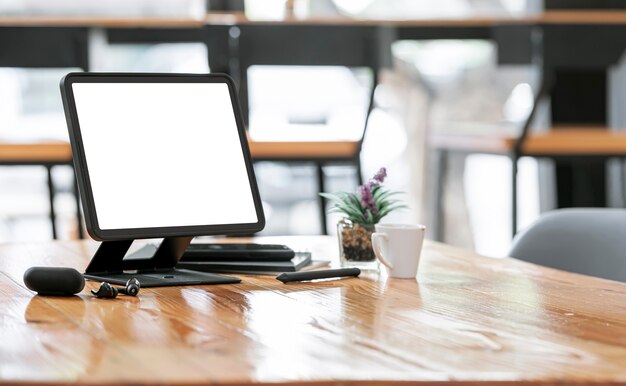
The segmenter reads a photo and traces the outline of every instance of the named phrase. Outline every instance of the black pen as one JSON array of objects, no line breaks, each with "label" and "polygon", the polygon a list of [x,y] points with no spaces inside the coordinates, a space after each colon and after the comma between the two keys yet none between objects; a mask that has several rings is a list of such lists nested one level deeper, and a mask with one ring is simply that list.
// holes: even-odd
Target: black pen
[{"label": "black pen", "polygon": [[337,278],[344,277],[358,277],[362,271],[358,268],[343,268],[341,269],[336,269],[322,270],[298,272],[293,272],[283,273],[277,276],[276,279],[284,283],[300,281],[307,281],[319,279]]}]

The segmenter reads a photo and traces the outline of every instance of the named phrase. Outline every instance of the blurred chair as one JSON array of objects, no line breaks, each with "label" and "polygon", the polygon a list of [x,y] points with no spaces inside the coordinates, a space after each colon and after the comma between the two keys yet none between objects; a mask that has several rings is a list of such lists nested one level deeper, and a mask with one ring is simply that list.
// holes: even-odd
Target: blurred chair
[{"label": "blurred chair", "polygon": [[[510,134],[474,136],[460,133],[433,133],[431,144],[437,151],[440,174],[445,171],[445,154],[450,151],[467,153],[486,153],[508,155],[512,161],[512,234],[517,231],[517,161],[522,156],[545,157],[557,161],[557,184],[564,186],[557,192],[559,202],[567,195],[584,196],[564,201],[563,206],[592,206],[605,201],[603,188],[595,189],[596,185],[604,185],[605,160],[626,156],[626,132],[610,130],[607,126],[606,112],[616,108],[606,98],[606,70],[619,63],[626,46],[626,34],[616,33],[615,26],[598,24],[591,26],[584,23],[561,22],[547,23],[540,26],[540,32],[529,42],[528,49],[534,63],[540,63],[543,79],[532,110],[519,135]],[[543,132],[531,132],[530,125],[540,102],[546,97],[550,98],[552,127]],[[576,5],[559,0],[555,0],[545,5],[545,9],[576,8],[584,1]],[[619,8],[614,1],[600,6],[590,0],[587,5],[594,8]],[[438,238],[442,238],[442,227],[440,222],[433,227]],[[437,220],[441,217],[441,198],[436,202]],[[438,181],[438,193],[443,192],[443,181]],[[598,45],[599,40],[607,43]]]},{"label": "blurred chair", "polygon": [[[258,141],[248,138],[251,155],[254,161],[279,161],[291,163],[298,162],[312,163],[316,165],[317,187],[318,192],[325,192],[325,176],[323,167],[329,164],[346,164],[354,166],[358,183],[363,184],[360,156],[362,145],[370,115],[373,109],[373,96],[377,80],[374,75],[367,111],[367,115],[361,137],[357,140],[343,141]],[[327,234],[326,221],[325,199],[320,197],[320,216],[323,235]]]},{"label": "blurred chair", "polygon": [[[372,86],[370,90],[365,122],[361,137],[357,140],[343,141],[259,141],[249,138],[250,150],[254,161],[304,162],[314,164],[317,169],[317,178],[318,192],[324,191],[324,172],[323,167],[329,164],[345,164],[354,165],[358,183],[362,183],[360,155],[362,143],[373,106],[375,89],[378,83],[378,70],[390,62],[391,54],[386,28],[351,26],[347,27],[329,26],[322,28],[303,24],[285,27],[278,30],[260,25],[242,25],[237,34],[231,34],[233,45],[237,49],[240,69],[239,81],[240,85],[240,99],[246,125],[248,121],[249,110],[248,91],[248,69],[254,65],[283,65],[359,67],[371,69],[372,75]],[[327,234],[325,200],[319,197],[322,234]],[[311,45],[306,45],[301,42],[316,43]],[[327,91],[332,94],[332,87]]]},{"label": "blurred chair", "polygon": [[511,158],[512,172],[512,231],[514,236],[517,229],[517,183],[518,161],[523,156],[557,159],[606,159],[626,157],[626,131],[613,131],[603,127],[576,125],[556,126],[540,132],[532,132],[530,128],[540,103],[550,95],[551,81],[547,78],[542,82],[537,94],[531,111],[518,135],[508,133],[486,134],[481,135],[441,131],[430,133],[429,144],[434,149],[436,156],[435,174],[437,183],[435,197],[435,239],[442,240],[443,234],[443,212],[442,203],[445,185],[447,153],[454,152],[469,154],[494,154],[505,155]]},{"label": "blurred chair", "polygon": [[626,209],[589,208],[583,209],[563,209],[550,212],[544,215],[528,229],[522,232],[515,238],[509,255],[516,258],[533,263],[562,270],[618,281],[626,282]]},{"label": "blurred chair", "polygon": [[[13,143],[0,141],[0,166],[27,165],[40,165],[45,167],[47,171],[48,196],[50,208],[49,215],[51,223],[52,235],[55,240],[58,236],[56,224],[55,195],[56,191],[54,186],[52,174],[52,167],[60,165],[67,165],[72,166],[72,152],[70,144],[65,142],[45,142]],[[82,221],[79,198],[75,180],[74,179],[73,184],[74,189],[73,194],[76,200],[77,222],[77,229],[79,237],[83,238]]]},{"label": "blurred chair", "polygon": [[[16,68],[89,69],[88,30],[85,28],[65,28],[43,25],[33,25],[33,28],[5,26],[0,29],[0,67],[7,68]],[[2,139],[0,143],[0,165],[38,165],[43,166],[47,169],[48,183],[48,193],[50,204],[50,214],[53,238],[57,238],[57,230],[55,221],[56,213],[54,206],[55,189],[53,183],[52,168],[57,165],[72,165],[71,148],[69,142],[59,142],[39,140],[29,141],[15,141]],[[77,210],[78,234],[82,239],[82,220],[79,208],[79,200],[76,187],[74,188]],[[39,1],[32,4],[35,8],[46,2]],[[17,3],[12,5],[23,8]],[[51,91],[59,92],[57,88]]]}]

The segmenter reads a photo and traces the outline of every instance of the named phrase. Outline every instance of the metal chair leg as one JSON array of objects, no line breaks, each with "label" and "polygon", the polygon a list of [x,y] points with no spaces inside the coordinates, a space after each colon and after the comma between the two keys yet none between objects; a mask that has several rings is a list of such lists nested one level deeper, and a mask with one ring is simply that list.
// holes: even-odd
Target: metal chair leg
[{"label": "metal chair leg", "polygon": [[434,201],[434,209],[432,217],[433,227],[433,239],[437,241],[443,241],[444,237],[445,215],[443,205],[445,190],[445,185],[447,174],[447,161],[448,155],[446,150],[440,149],[435,150],[434,174],[436,181],[435,180]]},{"label": "metal chair leg", "polygon": [[52,165],[46,165],[47,175],[48,189],[48,193],[50,209],[49,215],[51,223],[52,235],[53,239],[57,239],[56,216],[54,204],[55,193],[53,180],[52,173]]},{"label": "metal chair leg", "polygon": [[362,185],[364,183],[363,176],[362,166],[360,158],[360,155],[357,155],[355,162],[355,166],[356,170],[355,171],[357,179],[357,183],[358,185]]},{"label": "metal chair leg", "polygon": [[[327,227],[326,203],[326,199],[324,197],[318,196],[320,212],[321,230],[321,234],[326,235],[328,234]],[[318,192],[325,192],[324,173],[322,164],[316,164],[316,168],[318,187]]]},{"label": "metal chair leg", "polygon": [[[73,194],[75,199],[76,213],[77,229],[79,239],[84,239],[83,223],[82,219],[80,198],[79,194],[77,181],[75,176],[73,180]],[[73,167],[72,169],[75,173]]]},{"label": "metal chair leg", "polygon": [[518,194],[517,190],[518,186],[518,163],[519,157],[515,154],[511,156],[512,166],[512,198],[511,202],[512,210],[511,212],[512,216],[512,236],[514,237],[517,232],[517,216]]}]

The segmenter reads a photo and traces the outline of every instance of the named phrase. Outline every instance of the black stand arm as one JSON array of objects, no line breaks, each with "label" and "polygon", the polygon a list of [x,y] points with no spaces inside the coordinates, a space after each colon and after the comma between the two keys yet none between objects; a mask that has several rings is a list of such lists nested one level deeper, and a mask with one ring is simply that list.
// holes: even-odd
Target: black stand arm
[{"label": "black stand arm", "polygon": [[138,279],[142,287],[176,286],[181,285],[238,283],[241,279],[184,269],[175,269],[176,265],[191,242],[192,237],[166,237],[150,259],[123,259],[132,244],[133,240],[106,241],[102,242],[85,271],[84,278],[99,281],[106,281],[110,283],[124,285],[129,278],[134,277]]}]

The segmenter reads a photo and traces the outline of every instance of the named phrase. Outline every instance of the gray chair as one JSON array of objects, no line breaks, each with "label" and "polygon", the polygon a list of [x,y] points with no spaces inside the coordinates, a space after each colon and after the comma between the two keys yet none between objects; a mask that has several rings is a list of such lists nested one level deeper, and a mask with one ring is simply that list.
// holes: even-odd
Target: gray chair
[{"label": "gray chair", "polygon": [[557,269],[618,281],[626,282],[626,209],[586,209],[563,209],[554,211],[542,216],[539,220],[528,229],[518,234],[514,240],[512,248],[509,255],[518,259]]}]

